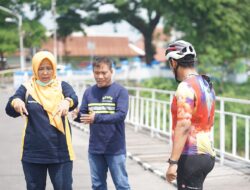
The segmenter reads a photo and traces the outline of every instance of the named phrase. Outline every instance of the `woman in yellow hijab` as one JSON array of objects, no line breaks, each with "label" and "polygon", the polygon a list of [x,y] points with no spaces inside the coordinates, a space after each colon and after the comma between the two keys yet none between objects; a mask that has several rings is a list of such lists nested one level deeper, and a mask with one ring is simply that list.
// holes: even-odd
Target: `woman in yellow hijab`
[{"label": "woman in yellow hijab", "polygon": [[16,117],[25,115],[27,121],[24,129],[22,145],[22,154],[21,159],[25,176],[27,187],[28,190],[44,190],[46,185],[46,180],[47,170],[49,173],[54,189],[63,189],[72,190],[72,161],[74,158],[74,154],[71,142],[71,131],[67,116],[68,112],[77,107],[78,103],[78,99],[72,87],[67,83],[58,79],[56,75],[57,67],[54,55],[47,51],[40,51],[33,56],[32,61],[33,75],[31,79],[19,87],[15,93],[9,100],[6,107],[6,112],[9,116]]}]

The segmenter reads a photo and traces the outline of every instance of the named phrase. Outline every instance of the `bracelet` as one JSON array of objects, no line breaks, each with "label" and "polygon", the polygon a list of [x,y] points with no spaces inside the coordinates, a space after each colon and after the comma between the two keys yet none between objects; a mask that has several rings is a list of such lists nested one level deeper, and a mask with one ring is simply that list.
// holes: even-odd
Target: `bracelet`
[{"label": "bracelet", "polygon": [[178,164],[178,161],[171,160],[170,157],[167,162],[171,165]]}]

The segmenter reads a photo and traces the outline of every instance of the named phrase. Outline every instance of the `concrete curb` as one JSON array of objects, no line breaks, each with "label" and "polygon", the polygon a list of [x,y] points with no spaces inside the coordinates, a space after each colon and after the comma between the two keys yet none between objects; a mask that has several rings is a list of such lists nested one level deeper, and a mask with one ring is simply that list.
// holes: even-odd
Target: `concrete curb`
[{"label": "concrete curb", "polygon": [[140,158],[133,155],[132,153],[128,152],[127,153],[127,157],[134,161],[138,164],[142,166],[144,169],[149,171],[153,173],[162,179],[165,180],[165,175],[163,174],[164,173],[158,170],[153,168],[149,163],[143,162]]},{"label": "concrete curb", "polygon": [[[166,180],[165,175],[164,173],[159,170],[153,168],[149,163],[145,162],[144,162],[138,157],[133,155],[132,153],[128,152],[127,153],[127,157],[132,160],[136,162],[138,164],[144,168],[144,170],[146,170],[154,174],[159,177],[163,180],[165,181]],[[84,127],[81,123],[73,122],[75,121],[70,120],[70,122],[72,125],[74,127],[88,134],[89,134],[89,132],[88,128]],[[177,183],[175,182],[171,184],[174,186],[177,187]]]},{"label": "concrete curb", "polygon": [[[149,163],[141,161],[142,160],[138,157],[134,156],[129,152],[127,152],[127,157],[136,162],[137,162],[137,164],[141,165],[144,169],[151,172],[165,181],[166,181],[166,178],[164,173],[159,170],[153,168]],[[172,184],[173,186],[177,187],[177,184],[175,180]]]}]

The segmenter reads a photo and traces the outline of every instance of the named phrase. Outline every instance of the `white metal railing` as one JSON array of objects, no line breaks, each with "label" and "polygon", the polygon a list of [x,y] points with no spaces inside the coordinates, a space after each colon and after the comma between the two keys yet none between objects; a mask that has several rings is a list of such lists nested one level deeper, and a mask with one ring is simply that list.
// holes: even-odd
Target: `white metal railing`
[{"label": "white metal railing", "polygon": [[[216,153],[222,165],[224,162],[225,158],[229,158],[244,161],[250,164],[250,153],[249,149],[250,140],[249,136],[250,130],[249,131],[250,123],[250,110],[246,113],[237,111],[238,109],[228,109],[229,106],[236,105],[236,108],[240,106],[250,108],[250,100],[246,100],[221,97],[216,97],[215,124],[211,135],[213,140],[214,140]],[[143,129],[149,130],[152,137],[163,135],[168,139],[168,143],[171,143],[171,132],[172,120],[170,108],[170,104],[172,101],[174,95],[173,91],[133,87],[127,87],[130,95],[129,98],[129,111],[127,115],[126,122],[132,124],[136,131]],[[64,80],[68,81],[73,87],[78,95],[81,104],[81,99],[87,85],[94,82],[79,79],[75,77],[65,77]]]},{"label": "white metal railing", "polygon": [[[215,125],[211,135],[213,140],[214,140],[216,152],[221,164],[225,163],[224,162],[225,156],[228,158],[240,160],[250,163],[249,156],[249,131],[250,111],[247,113],[239,113],[231,111],[227,111],[224,105],[228,106],[228,104],[234,104],[241,107],[248,106],[250,109],[250,100],[235,99],[233,98],[216,97],[217,104],[217,108],[215,114]],[[143,127],[149,129],[151,132],[151,137],[159,134],[164,134],[171,139],[171,129],[172,123],[171,119],[170,104],[172,100],[174,93],[173,91],[168,91],[153,89],[140,88],[130,87],[126,87],[130,92],[130,107],[127,119],[126,118],[127,122],[132,123],[135,127],[135,131]],[[151,98],[146,98],[140,95],[144,92],[151,93]],[[159,100],[160,95],[167,95],[167,98],[164,100]],[[171,143],[171,140],[168,142]]]},{"label": "white metal railing", "polygon": [[[211,135],[214,140],[216,153],[222,165],[224,162],[225,158],[239,160],[250,163],[249,154],[249,145],[250,141],[249,137],[250,129],[249,131],[250,123],[250,113],[238,113],[233,111],[229,111],[227,107],[231,104],[246,106],[250,107],[250,100],[246,100],[221,97],[216,97],[215,125]],[[171,134],[172,120],[170,106],[174,95],[173,91],[134,87],[126,87],[129,92],[129,110],[126,118],[126,122],[132,124],[136,131],[143,129],[150,131],[151,137],[164,135],[170,144],[171,142]],[[69,81],[77,93],[81,102],[82,95],[85,89],[88,84],[83,81],[73,81]]]}]

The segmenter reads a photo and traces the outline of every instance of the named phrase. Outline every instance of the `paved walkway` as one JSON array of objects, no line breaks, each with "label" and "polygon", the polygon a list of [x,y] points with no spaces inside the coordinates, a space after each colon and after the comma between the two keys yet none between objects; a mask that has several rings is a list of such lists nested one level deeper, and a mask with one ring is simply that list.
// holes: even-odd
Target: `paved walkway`
[{"label": "paved walkway", "polygon": [[[142,131],[136,133],[131,125],[127,125],[126,134],[128,154],[127,165],[130,183],[132,190],[170,190],[177,189],[171,184],[167,183],[164,179],[167,166],[166,160],[168,159],[171,148],[165,141],[164,139],[151,138],[148,132]],[[1,154],[0,159],[0,190],[25,190],[25,183],[20,161],[19,162],[21,135],[24,122],[21,118],[17,119],[13,119],[5,115],[4,109],[7,99],[11,93],[7,90],[0,89],[0,115],[0,137],[1,141],[0,146],[0,150]],[[214,169],[209,175],[204,185],[204,190],[216,190],[220,189],[235,190],[248,190],[250,186],[250,166],[239,163],[232,162],[228,162],[225,164],[235,167],[221,166],[217,163]],[[89,171],[87,158],[88,136],[87,128],[83,126],[79,126],[74,128],[73,129],[73,143],[77,158],[74,164],[74,168],[73,172],[74,178],[74,190],[90,190],[91,188]],[[115,189],[109,176],[108,182],[109,190],[113,190]],[[47,189],[52,189],[49,179]]]},{"label": "paved walkway", "polygon": [[[168,167],[167,160],[169,158],[170,154],[171,147],[166,142],[164,138],[154,138],[150,137],[150,132],[143,130],[135,132],[133,127],[127,124],[126,135],[127,147],[128,153],[128,157],[139,165],[147,171],[157,176],[164,181],[165,177],[166,168]],[[245,164],[227,161],[223,167],[217,161],[214,168],[207,178],[204,184],[204,190],[225,190],[223,189],[232,190],[249,190],[250,184],[250,166]],[[155,188],[150,188],[153,190],[157,190],[172,189],[173,186],[169,187],[169,183],[165,182],[166,186],[162,188],[161,187]],[[87,129],[82,126],[80,128],[86,132],[87,132]]]},{"label": "paved walkway", "polygon": [[[4,109],[7,102],[8,97],[10,96],[10,92],[7,90],[0,89],[0,140],[1,138],[0,147],[0,190],[26,190],[25,182],[20,161],[21,139],[22,132],[24,124],[23,118],[19,118],[15,119],[8,117],[5,113]],[[73,186],[74,190],[91,190],[90,176],[87,157],[88,139],[88,134],[78,129],[73,128],[73,143],[77,158],[74,163],[73,176],[74,181]],[[175,189],[174,187],[152,173],[146,171],[136,162],[128,158],[127,161],[127,166],[130,184],[132,190],[162,190],[166,189],[171,190]],[[111,179],[109,175],[108,182],[109,190],[115,190]],[[47,182],[47,190],[51,190],[53,189],[49,180]]]},{"label": "paved walkway", "polygon": [[[127,147],[130,154],[133,159],[145,168],[152,172],[156,175],[163,179],[165,176],[166,168],[169,166],[166,162],[170,155],[171,146],[166,143],[164,139],[151,138],[149,132],[143,132],[135,133],[131,128],[127,127]],[[207,178],[204,185],[204,190],[225,190],[223,189],[232,190],[249,190],[250,184],[250,165],[243,165],[240,163],[226,161],[225,165],[223,167],[217,162],[214,168]]]}]

